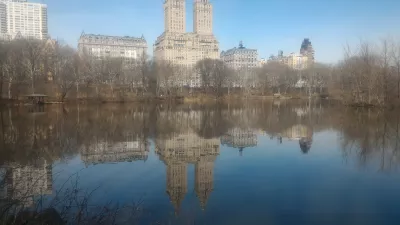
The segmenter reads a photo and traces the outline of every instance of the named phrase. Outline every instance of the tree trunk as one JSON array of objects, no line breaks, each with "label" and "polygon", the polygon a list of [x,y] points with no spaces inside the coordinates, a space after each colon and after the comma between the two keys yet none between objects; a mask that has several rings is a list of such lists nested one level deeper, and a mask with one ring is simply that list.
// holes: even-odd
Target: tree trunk
[{"label": "tree trunk", "polygon": [[2,71],[0,71],[1,75],[0,73],[0,101],[2,98],[3,94],[2,90],[3,92],[3,76]]},{"label": "tree trunk", "polygon": [[10,78],[8,85],[8,99],[11,99],[11,90],[12,82],[12,78]]},{"label": "tree trunk", "polygon": [[80,96],[79,93],[79,84],[80,83],[76,82],[76,97],[78,100]]},{"label": "tree trunk", "polygon": [[31,76],[32,80],[31,78],[31,90],[32,94],[35,94],[34,85],[34,77],[32,72]]}]

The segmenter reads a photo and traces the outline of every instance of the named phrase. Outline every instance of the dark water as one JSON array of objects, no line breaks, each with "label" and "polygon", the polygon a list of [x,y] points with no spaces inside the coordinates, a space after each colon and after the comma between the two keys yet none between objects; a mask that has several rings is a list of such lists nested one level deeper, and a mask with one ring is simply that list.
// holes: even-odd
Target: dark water
[{"label": "dark water", "polygon": [[399,112],[393,111],[348,109],[321,102],[256,102],[252,103],[211,106],[182,105],[178,106],[122,105],[81,106],[70,105],[39,108],[9,108],[1,110],[0,155],[0,172],[2,176],[0,194],[3,219],[27,211],[39,211],[51,208],[69,224],[99,224],[101,215],[103,224],[345,224],[400,224],[400,187]]}]

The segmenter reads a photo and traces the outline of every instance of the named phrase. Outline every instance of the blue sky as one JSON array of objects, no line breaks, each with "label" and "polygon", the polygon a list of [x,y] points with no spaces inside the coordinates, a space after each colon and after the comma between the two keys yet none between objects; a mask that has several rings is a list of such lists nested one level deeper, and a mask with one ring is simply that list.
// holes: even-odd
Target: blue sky
[{"label": "blue sky", "polygon": [[[316,52],[317,61],[329,63],[335,62],[342,57],[343,47],[346,43],[354,46],[361,40],[375,41],[390,36],[399,38],[400,30],[400,0],[254,0],[212,0],[214,7],[214,32],[220,43],[220,49],[225,50],[237,46],[241,39],[246,47],[258,49],[260,58],[275,54],[281,49],[286,54],[299,51],[302,40],[306,37],[310,38]],[[162,33],[164,28],[163,15],[163,0],[42,0],[48,7],[49,33],[54,38],[61,39],[76,48],[78,38],[83,30],[87,33],[138,36],[144,35],[149,45],[149,53],[152,53],[152,46],[157,36]],[[192,0],[187,0],[187,31],[192,31]]]}]

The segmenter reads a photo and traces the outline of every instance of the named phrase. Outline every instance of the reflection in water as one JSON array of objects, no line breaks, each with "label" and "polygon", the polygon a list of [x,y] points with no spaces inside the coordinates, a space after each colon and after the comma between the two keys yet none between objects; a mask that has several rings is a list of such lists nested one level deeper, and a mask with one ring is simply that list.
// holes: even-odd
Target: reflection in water
[{"label": "reflection in water", "polygon": [[44,160],[38,160],[34,165],[26,166],[20,166],[16,164],[4,165],[2,169],[5,169],[5,181],[1,188],[2,198],[8,199],[16,202],[24,207],[34,207],[34,197],[42,195],[52,195],[52,167]]},{"label": "reflection in water", "polygon": [[221,143],[230,147],[233,148],[239,149],[240,155],[242,155],[244,148],[257,146],[257,135],[256,135],[254,130],[250,129],[233,128],[229,130],[226,134],[221,137]]},{"label": "reflection in water", "polygon": [[[186,199],[190,199],[190,192],[196,193],[196,208],[204,210],[199,219],[206,218],[213,198],[219,200],[212,209],[230,207],[231,199],[225,196],[223,192],[238,186],[243,187],[241,181],[245,176],[236,176],[230,187],[222,185],[228,181],[229,173],[225,172],[217,180],[219,160],[231,155],[232,149],[239,150],[241,156],[245,149],[251,148],[252,153],[243,161],[248,164],[241,164],[241,171],[250,178],[255,174],[262,176],[267,168],[253,168],[253,154],[265,161],[271,160],[257,151],[265,145],[278,146],[287,150],[278,152],[285,155],[295,143],[297,154],[307,154],[302,160],[315,159],[315,154],[339,155],[341,160],[332,160],[332,164],[345,159],[346,164],[334,164],[339,168],[346,167],[367,168],[371,171],[397,173],[400,165],[399,136],[400,114],[395,111],[363,110],[344,109],[336,106],[313,102],[286,103],[287,102],[263,102],[255,104],[206,106],[190,105],[173,106],[169,105],[124,105],[47,107],[38,113],[22,108],[0,110],[0,194],[0,207],[12,202],[23,208],[34,208],[37,198],[41,196],[54,197],[57,190],[53,189],[53,183],[59,183],[54,175],[53,167],[77,159],[90,170],[98,171],[101,167],[107,171],[120,166],[119,162],[129,162],[124,165],[135,165],[138,160],[146,163],[139,165],[147,168],[161,161],[160,168],[166,171],[166,186],[162,195],[154,198],[161,202],[164,197],[169,199],[176,215],[182,215]],[[258,177],[246,182],[246,190],[259,190]],[[276,191],[287,187],[278,180],[267,185],[277,185]],[[132,190],[120,190],[121,193],[109,195],[109,200],[113,201],[113,196],[132,193]],[[132,170],[122,174],[127,180],[138,171]],[[273,172],[278,174],[293,170],[289,167]],[[389,176],[387,183],[393,185],[398,181]],[[155,220],[164,219],[163,214],[157,211]],[[293,193],[299,199],[304,199],[307,194]],[[348,176],[342,171],[335,171],[339,177]],[[325,144],[320,138],[335,141]],[[305,180],[317,178],[304,176],[305,172],[301,175]],[[245,205],[256,213],[257,209],[250,205]],[[194,166],[194,173],[189,173],[191,166]],[[220,190],[213,189],[220,182]],[[288,157],[296,161],[295,154]],[[97,164],[107,164],[103,166],[88,166]],[[243,199],[240,191],[236,197]],[[373,180],[365,180],[372,186]],[[228,220],[228,215],[219,215]],[[222,144],[226,150],[219,150]],[[59,213],[61,208],[54,207]],[[257,191],[261,196],[264,192]],[[329,203],[317,203],[323,205]],[[224,169],[226,164],[221,165]]]},{"label": "reflection in water", "polygon": [[183,200],[187,192],[187,164],[195,164],[195,191],[200,203],[201,208],[204,209],[208,199],[213,189],[213,173],[214,163],[220,151],[219,145],[220,145],[218,138],[208,139],[202,138],[200,137],[192,131],[189,130],[185,133],[172,135],[172,137],[167,139],[156,139],[156,152],[167,167],[167,192],[174,207],[178,214]]},{"label": "reflection in water", "polygon": [[305,154],[307,154],[310,150],[312,143],[313,132],[311,128],[307,126],[299,124],[297,124],[283,131],[281,137],[289,138],[287,140],[291,141],[295,140],[299,142],[300,147],[301,151]]},{"label": "reflection in water", "polygon": [[140,139],[136,138],[131,140],[123,142],[116,142],[116,143],[104,141],[96,142],[83,147],[81,151],[81,159],[86,165],[91,164],[107,163],[128,161],[130,162],[138,160],[146,161],[148,156],[149,148],[147,141]]}]

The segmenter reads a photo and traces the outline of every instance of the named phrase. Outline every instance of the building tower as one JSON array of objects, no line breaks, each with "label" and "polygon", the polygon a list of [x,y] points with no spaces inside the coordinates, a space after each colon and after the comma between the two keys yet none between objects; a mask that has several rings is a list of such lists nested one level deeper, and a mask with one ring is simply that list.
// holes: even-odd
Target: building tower
[{"label": "building tower", "polygon": [[194,0],[194,4],[193,19],[194,17],[193,25],[193,29],[195,33],[199,34],[208,35],[212,35],[213,31],[213,12],[212,14],[213,9],[211,3],[207,0]]},{"label": "building tower", "polygon": [[173,205],[175,209],[175,213],[179,214],[180,206],[187,192],[187,165],[186,163],[176,162],[172,162],[167,164],[167,193],[169,196],[170,200]]},{"label": "building tower", "polygon": [[6,19],[7,27],[7,33],[14,38],[16,35],[20,35],[25,38],[32,38],[37,39],[44,40],[48,38],[48,29],[47,6],[48,5],[44,4],[28,2],[25,0],[0,0],[0,3],[6,6],[6,15],[4,15],[4,6],[0,6],[0,21],[2,29],[4,25],[4,18]]},{"label": "building tower", "polygon": [[304,56],[307,56],[308,59],[307,60],[309,64],[315,63],[313,62],[315,61],[314,54],[314,50],[310,41],[309,38],[305,38],[302,43],[301,46],[300,50],[300,54]]},{"label": "building tower", "polygon": [[0,34],[6,34],[7,32],[7,8],[5,3],[1,1],[0,2]]},{"label": "building tower", "polygon": [[204,210],[206,206],[208,199],[210,195],[213,190],[213,172],[214,166],[215,156],[211,155],[209,155],[202,158],[196,163],[195,168],[195,191],[197,196],[199,200],[201,209]]},{"label": "building tower", "polygon": [[164,7],[164,14],[165,32],[178,33],[185,33],[186,29],[186,13],[185,0],[165,0]]}]

